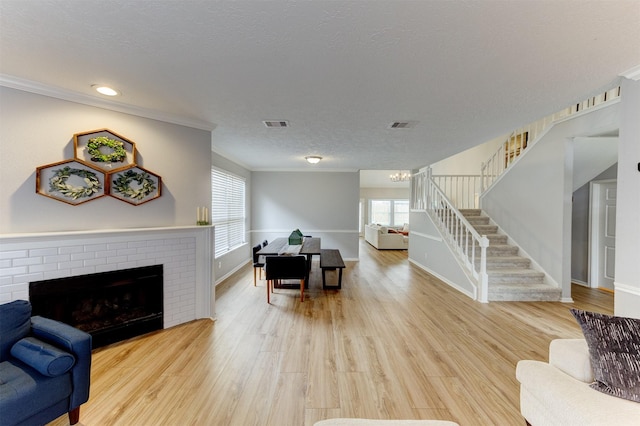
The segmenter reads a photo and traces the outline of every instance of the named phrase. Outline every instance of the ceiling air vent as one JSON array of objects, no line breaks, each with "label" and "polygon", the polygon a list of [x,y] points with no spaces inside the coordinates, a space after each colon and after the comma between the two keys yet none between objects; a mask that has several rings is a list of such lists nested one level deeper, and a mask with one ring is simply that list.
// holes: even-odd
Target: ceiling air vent
[{"label": "ceiling air vent", "polygon": [[280,120],[272,120],[270,121],[263,121],[264,125],[268,128],[280,128],[289,127],[289,125],[288,121]]},{"label": "ceiling air vent", "polygon": [[413,128],[417,122],[415,121],[396,121],[391,123],[388,127],[390,129],[400,129]]}]

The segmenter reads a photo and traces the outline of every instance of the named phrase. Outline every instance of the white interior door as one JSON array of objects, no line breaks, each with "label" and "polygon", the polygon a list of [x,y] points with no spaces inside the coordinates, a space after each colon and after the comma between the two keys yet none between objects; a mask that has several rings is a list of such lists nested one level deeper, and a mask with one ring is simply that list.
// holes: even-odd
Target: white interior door
[{"label": "white interior door", "polygon": [[591,286],[614,290],[615,268],[615,243],[617,182],[604,182],[602,183],[594,183],[594,191],[592,191],[592,205],[594,214],[592,218],[592,229],[597,234],[592,237],[593,262],[597,262],[593,271],[592,277],[594,281]]}]

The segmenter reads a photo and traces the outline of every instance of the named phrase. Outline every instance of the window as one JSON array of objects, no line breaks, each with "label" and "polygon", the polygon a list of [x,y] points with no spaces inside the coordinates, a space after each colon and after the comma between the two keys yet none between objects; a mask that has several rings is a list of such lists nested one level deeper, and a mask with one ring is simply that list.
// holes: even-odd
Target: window
[{"label": "window", "polygon": [[215,227],[215,256],[216,258],[224,254],[245,243],[245,179],[217,169],[212,169],[212,222]]},{"label": "window", "polygon": [[409,223],[409,200],[392,200],[394,213],[393,216],[393,226],[401,226],[405,223]]},{"label": "window", "polygon": [[387,226],[401,226],[405,223],[409,222],[409,200],[372,200],[370,202],[370,223],[375,223]]}]

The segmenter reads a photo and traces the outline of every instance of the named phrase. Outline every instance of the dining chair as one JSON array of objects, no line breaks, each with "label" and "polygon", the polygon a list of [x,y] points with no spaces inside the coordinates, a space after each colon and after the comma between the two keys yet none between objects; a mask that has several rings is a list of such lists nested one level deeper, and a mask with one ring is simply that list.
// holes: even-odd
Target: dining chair
[{"label": "dining chair", "polygon": [[258,269],[260,275],[260,279],[262,279],[262,271],[265,265],[264,260],[264,256],[256,254],[262,249],[262,245],[258,244],[252,248],[253,256],[253,266],[254,286],[256,286],[256,273]]},{"label": "dining chair", "polygon": [[268,256],[266,259],[265,269],[266,273],[267,287],[267,300],[270,304],[270,294],[273,290],[274,281],[282,279],[296,279],[300,280],[300,299],[302,303],[304,300],[304,292],[306,273],[306,256]]}]

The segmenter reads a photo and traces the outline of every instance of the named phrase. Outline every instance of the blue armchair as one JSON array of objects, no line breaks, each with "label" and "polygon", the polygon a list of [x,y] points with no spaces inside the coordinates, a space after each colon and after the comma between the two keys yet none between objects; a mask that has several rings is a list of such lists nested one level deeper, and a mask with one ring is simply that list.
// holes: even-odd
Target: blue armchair
[{"label": "blue armchair", "polygon": [[79,421],[80,405],[87,401],[89,396],[92,340],[91,335],[63,323],[38,316],[31,317],[31,304],[24,300],[19,300],[0,305],[0,425],[6,426],[21,425],[43,425],[68,412],[70,424],[75,424]]}]

